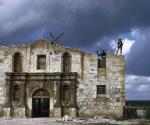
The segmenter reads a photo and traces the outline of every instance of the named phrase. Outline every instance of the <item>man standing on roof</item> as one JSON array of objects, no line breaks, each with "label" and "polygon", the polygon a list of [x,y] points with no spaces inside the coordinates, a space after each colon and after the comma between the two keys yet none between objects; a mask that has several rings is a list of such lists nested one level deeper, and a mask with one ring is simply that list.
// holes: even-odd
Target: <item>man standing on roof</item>
[{"label": "man standing on roof", "polygon": [[117,49],[116,56],[118,53],[120,49],[120,54],[122,54],[122,50],[123,44],[121,37],[120,39],[119,37],[117,45]]}]

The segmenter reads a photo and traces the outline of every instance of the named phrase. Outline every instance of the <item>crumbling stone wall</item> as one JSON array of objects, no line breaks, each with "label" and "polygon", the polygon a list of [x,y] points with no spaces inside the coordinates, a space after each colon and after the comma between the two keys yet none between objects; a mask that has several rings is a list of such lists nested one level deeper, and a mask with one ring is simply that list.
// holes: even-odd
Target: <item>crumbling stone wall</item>
[{"label": "crumbling stone wall", "polygon": [[[113,53],[108,52],[106,56],[106,68],[103,68],[97,69],[97,59],[96,55],[86,55],[85,58],[84,67],[85,65],[84,72],[84,79],[79,82],[79,86],[77,94],[78,100],[77,98],[79,108],[79,112],[80,116],[86,116],[105,115],[111,115],[117,117],[122,117],[123,113],[123,107],[125,104],[125,83],[124,64],[124,57],[122,56],[118,56],[111,54]],[[106,85],[106,94],[98,95],[97,96],[96,90],[96,86],[99,85]]]},{"label": "crumbling stone wall", "polygon": [[[77,72],[78,76],[77,81],[76,96],[77,108],[72,110],[79,116],[83,117],[88,116],[88,117],[98,115],[112,115],[116,117],[122,117],[123,113],[123,107],[125,104],[125,71],[124,56],[120,55],[115,55],[109,52],[106,55],[106,68],[98,68],[97,55],[90,53],[81,51],[77,49],[62,47],[64,46],[56,45],[56,46],[49,43],[45,40],[37,40],[36,42],[30,45],[10,46],[1,46],[0,49],[0,107],[0,111],[3,112],[3,107],[7,107],[6,104],[7,87],[5,79],[5,72],[13,72],[13,57],[14,53],[19,52],[23,55],[23,72],[30,73],[58,73],[62,72],[62,57],[63,53],[67,52],[71,54],[71,72]],[[46,55],[46,70],[37,70],[37,56],[42,54]],[[97,95],[97,85],[106,85],[106,94]],[[30,110],[32,110],[31,103],[31,98],[27,98],[27,105]],[[51,106],[54,105],[52,99],[50,99],[51,107],[51,111],[55,107]],[[56,114],[59,114],[61,109],[54,110]],[[19,113],[19,109],[15,111]],[[22,108],[20,112],[23,112]]]}]

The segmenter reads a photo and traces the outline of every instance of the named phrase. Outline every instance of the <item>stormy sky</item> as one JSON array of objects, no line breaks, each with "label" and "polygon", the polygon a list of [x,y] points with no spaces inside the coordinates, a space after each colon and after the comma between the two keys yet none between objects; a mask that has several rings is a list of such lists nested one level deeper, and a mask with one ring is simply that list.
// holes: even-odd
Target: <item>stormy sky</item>
[{"label": "stormy sky", "polygon": [[98,49],[103,50],[103,49],[110,50],[114,52],[116,51],[116,42],[118,38],[122,38],[124,43],[123,50],[124,55],[126,55],[126,99],[132,99],[137,100],[150,99],[150,70],[149,66],[150,62],[150,57],[149,53],[150,47],[150,0],[0,0],[0,45],[15,44],[27,44],[32,42],[40,38],[43,38],[51,41],[51,37],[49,36],[49,32],[53,33],[57,36],[64,31],[64,35],[60,39],[62,45],[73,47],[94,52]]}]

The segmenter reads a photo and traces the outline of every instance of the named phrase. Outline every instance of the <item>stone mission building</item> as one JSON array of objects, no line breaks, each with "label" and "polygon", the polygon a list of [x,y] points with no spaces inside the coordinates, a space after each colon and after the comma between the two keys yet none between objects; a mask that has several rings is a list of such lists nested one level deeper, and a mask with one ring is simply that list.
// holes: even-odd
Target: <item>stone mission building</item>
[{"label": "stone mission building", "polygon": [[109,52],[108,51],[103,58],[99,58],[97,54],[86,52],[76,49],[64,47],[58,44],[52,44],[46,40],[40,39],[29,45],[22,45],[0,46],[0,114],[5,116],[22,117],[45,117],[58,118],[63,116],[68,115],[72,117],[92,117],[100,115],[112,116],[117,117],[122,117],[123,113],[123,107],[125,104],[125,81],[124,56],[120,55],[115,55]]}]

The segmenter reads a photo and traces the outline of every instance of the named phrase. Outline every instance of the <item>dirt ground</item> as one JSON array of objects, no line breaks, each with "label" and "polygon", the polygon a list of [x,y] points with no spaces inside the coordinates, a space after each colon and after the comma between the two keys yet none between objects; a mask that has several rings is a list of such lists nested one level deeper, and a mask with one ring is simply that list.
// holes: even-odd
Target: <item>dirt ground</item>
[{"label": "dirt ground", "polygon": [[18,118],[8,119],[0,118],[0,125],[64,125],[64,124],[68,125],[72,125],[74,124],[69,124],[66,122],[56,122],[56,120],[48,118],[30,118],[24,119]]},{"label": "dirt ground", "polygon": [[0,118],[0,125],[150,125],[150,122],[142,119],[140,120],[141,119],[127,120],[121,121],[117,121],[113,119],[109,119],[101,118],[102,117],[95,119],[87,119],[85,120],[75,119],[71,121],[64,121],[61,119],[42,118],[10,118],[12,119],[6,118]]}]

